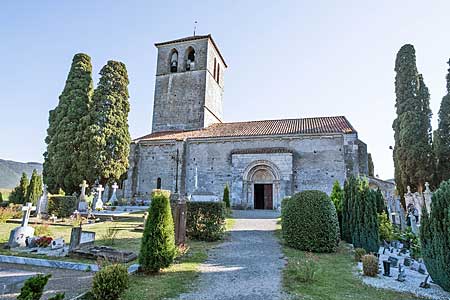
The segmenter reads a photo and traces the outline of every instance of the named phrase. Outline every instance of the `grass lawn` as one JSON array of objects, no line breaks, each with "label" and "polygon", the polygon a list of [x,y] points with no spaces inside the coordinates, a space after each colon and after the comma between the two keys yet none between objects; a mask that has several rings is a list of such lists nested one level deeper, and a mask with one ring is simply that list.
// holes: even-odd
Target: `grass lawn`
[{"label": "grass lawn", "polygon": [[[283,272],[283,285],[286,290],[298,299],[331,300],[342,300],[346,299],[371,300],[375,299],[384,300],[420,299],[408,294],[374,288],[362,283],[362,281],[355,273],[356,264],[351,253],[345,243],[341,243],[336,253],[328,254],[314,254],[317,258],[318,271],[313,282],[303,283],[296,279],[298,275],[295,265],[303,262],[305,258],[306,252],[294,249],[283,245],[283,251],[289,263]],[[277,230],[276,234],[282,241],[281,234],[281,230]]]}]

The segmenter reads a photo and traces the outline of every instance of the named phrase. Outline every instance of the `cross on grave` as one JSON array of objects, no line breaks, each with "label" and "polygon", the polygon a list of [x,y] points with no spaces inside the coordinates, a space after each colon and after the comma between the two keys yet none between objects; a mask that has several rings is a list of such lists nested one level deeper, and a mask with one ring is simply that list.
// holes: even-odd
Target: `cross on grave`
[{"label": "cross on grave", "polygon": [[101,184],[96,188],[96,189],[98,193],[97,198],[97,200],[95,204],[95,209],[97,210],[101,210],[103,209],[102,192],[105,190]]},{"label": "cross on grave", "polygon": [[114,184],[110,187],[113,189],[113,193],[112,193],[111,197],[108,202],[113,205],[116,200],[117,202],[117,199],[116,192],[119,187],[115,181]]},{"label": "cross on grave", "polygon": [[86,183],[86,180],[83,180],[81,184],[78,186],[81,188],[80,201],[84,201],[86,200],[86,196],[85,191],[86,193],[86,188],[90,186]]},{"label": "cross on grave", "polygon": [[12,248],[17,247],[25,247],[27,238],[33,237],[34,233],[34,228],[29,226],[28,225],[30,215],[31,211],[37,210],[35,206],[33,208],[32,203],[28,203],[22,207],[23,214],[24,213],[22,221],[21,226],[15,228],[11,230],[9,239],[8,246]]},{"label": "cross on grave", "polygon": [[24,213],[21,225],[23,227],[27,227],[28,225],[29,219],[31,212],[36,210],[36,207],[32,206],[32,203],[26,203],[26,205],[22,207],[22,210]]}]

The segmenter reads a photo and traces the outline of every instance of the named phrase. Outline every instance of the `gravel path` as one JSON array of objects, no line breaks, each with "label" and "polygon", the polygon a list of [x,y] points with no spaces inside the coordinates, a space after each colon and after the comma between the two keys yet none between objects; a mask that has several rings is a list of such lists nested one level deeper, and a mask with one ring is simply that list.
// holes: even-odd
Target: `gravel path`
[{"label": "gravel path", "polygon": [[236,220],[229,239],[209,252],[209,259],[200,266],[201,275],[190,293],[181,295],[179,299],[195,300],[212,299],[217,300],[230,299],[251,300],[262,299],[266,300],[273,299],[284,299],[288,298],[281,291],[281,271],[285,263],[281,249],[276,238],[273,234],[279,213],[272,211],[254,210],[250,211],[234,211],[233,216]]}]

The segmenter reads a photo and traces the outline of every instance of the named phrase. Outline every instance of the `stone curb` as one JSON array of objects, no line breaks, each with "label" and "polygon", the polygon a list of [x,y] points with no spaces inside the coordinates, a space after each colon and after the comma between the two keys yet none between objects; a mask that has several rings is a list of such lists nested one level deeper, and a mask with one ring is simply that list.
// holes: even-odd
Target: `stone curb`
[{"label": "stone curb", "polygon": [[0,255],[0,262],[5,263],[9,263],[27,265],[31,265],[44,267],[64,269],[82,271],[88,271],[97,272],[99,269],[98,265],[94,264],[88,264],[71,262],[54,260],[50,260],[33,258],[14,256]]}]

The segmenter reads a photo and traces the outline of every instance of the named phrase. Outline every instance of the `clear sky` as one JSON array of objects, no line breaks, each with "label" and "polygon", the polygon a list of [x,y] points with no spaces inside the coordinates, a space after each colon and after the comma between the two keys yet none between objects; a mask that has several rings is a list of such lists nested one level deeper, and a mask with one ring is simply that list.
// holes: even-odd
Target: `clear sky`
[{"label": "clear sky", "polygon": [[229,67],[225,74],[224,119],[230,121],[344,115],[349,119],[373,155],[376,174],[383,178],[393,178],[392,154],[388,147],[393,144],[392,122],[395,117],[394,70],[395,54],[404,43],[412,43],[416,49],[418,67],[430,90],[434,129],[441,99],[445,92],[445,79],[450,52],[449,23],[450,1],[369,1],[300,1],[93,1],[2,1],[0,5],[0,129],[1,135],[0,158],[21,161],[42,161],[49,109],[55,108],[64,85],[73,55],[79,52],[87,53],[92,57],[95,85],[101,68],[109,59],[120,60],[126,64],[130,80],[129,88],[131,107],[129,121],[132,138],[150,133],[153,100],[156,53],[153,43],[192,35],[194,20],[198,21],[197,34],[212,34]]}]

